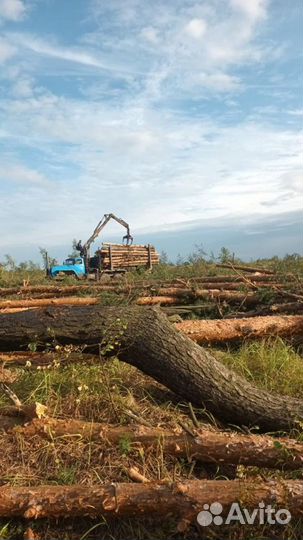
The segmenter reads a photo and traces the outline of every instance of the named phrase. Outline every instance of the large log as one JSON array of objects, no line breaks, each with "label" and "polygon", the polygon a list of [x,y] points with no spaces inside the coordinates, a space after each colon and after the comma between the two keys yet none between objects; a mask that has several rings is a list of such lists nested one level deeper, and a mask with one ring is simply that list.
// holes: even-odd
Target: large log
[{"label": "large log", "polygon": [[292,398],[273,395],[252,385],[246,380],[228,369],[214,358],[208,351],[200,347],[174,328],[161,310],[136,306],[124,307],[81,306],[62,306],[11,314],[0,314],[0,350],[6,351],[13,350],[27,346],[29,342],[48,343],[50,339],[55,339],[57,343],[68,344],[86,344],[90,346],[90,352],[98,351],[100,342],[103,343],[104,354],[114,355],[140,369],[192,403],[205,407],[221,420],[237,425],[258,425],[260,429],[273,431],[284,430],[299,426],[298,421],[303,419],[303,401]]},{"label": "large log", "polygon": [[127,439],[133,448],[143,447],[147,448],[156,447],[161,443],[162,452],[178,457],[192,458],[196,460],[208,463],[223,464],[221,463],[252,465],[260,467],[294,470],[302,468],[303,464],[303,444],[295,440],[250,434],[250,435],[201,428],[196,431],[195,436],[191,436],[179,429],[172,430],[156,428],[150,428],[143,426],[126,426],[112,427],[107,424],[86,422],[73,419],[65,420],[46,418],[42,420],[35,419],[17,431],[28,438],[38,435],[53,440],[57,437],[63,437],[71,435],[77,435],[82,439],[98,442],[103,441],[115,446],[123,439]]},{"label": "large log", "polygon": [[153,482],[141,484],[121,483],[86,486],[82,485],[56,486],[43,485],[35,487],[17,487],[4,485],[0,487],[0,517],[22,517],[26,519],[51,518],[89,516],[93,517],[102,516],[108,518],[150,516],[161,518],[171,516],[182,518],[183,522],[180,527],[196,521],[198,513],[203,509],[203,505],[215,502],[220,502],[223,508],[222,515],[226,515],[232,503],[240,500],[242,507],[252,510],[259,507],[260,502],[278,509],[288,509],[292,516],[300,517],[303,513],[303,482],[298,480],[271,481],[253,480],[248,481],[238,480],[209,480],[205,481],[195,480],[193,481],[181,481],[170,484],[157,482]]},{"label": "large log", "polygon": [[271,336],[291,337],[303,335],[303,316],[271,316],[222,320],[188,320],[175,324],[176,328],[185,334],[191,339],[200,344],[204,344],[216,342],[238,341],[244,339],[253,339]]}]

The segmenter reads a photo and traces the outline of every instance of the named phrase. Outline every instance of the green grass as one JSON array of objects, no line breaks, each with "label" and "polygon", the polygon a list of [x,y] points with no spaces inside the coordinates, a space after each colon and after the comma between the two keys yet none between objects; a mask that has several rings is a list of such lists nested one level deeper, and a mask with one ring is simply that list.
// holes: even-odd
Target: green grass
[{"label": "green grass", "polygon": [[258,342],[253,342],[242,345],[239,349],[228,353],[216,352],[216,356],[228,367],[243,376],[255,385],[277,394],[287,395],[299,398],[303,398],[303,358],[296,352],[294,348],[279,338]]},{"label": "green grass", "polygon": [[[48,406],[48,414],[60,417],[71,417],[108,423],[127,424],[131,421],[126,412],[131,410],[154,426],[175,427],[179,420],[190,425],[187,403],[177,401],[169,391],[131,366],[114,359],[89,365],[82,362],[39,370],[31,368],[18,368],[19,378],[11,387],[24,403],[38,401]],[[78,483],[85,485],[102,482],[122,482],[129,481],[125,471],[132,466],[137,466],[144,475],[153,480],[177,480],[209,477],[202,465],[164,455],[161,443],[152,450],[141,448],[131,444],[127,438],[122,437],[117,446],[109,448],[106,441],[88,441],[70,436],[63,436],[48,440],[36,436],[29,439],[18,432],[14,434],[2,434],[0,449],[0,474],[3,481],[13,485],[62,484],[67,485]],[[213,352],[224,363],[260,387],[279,393],[303,397],[303,383],[302,360],[295,350],[281,340],[243,345],[240,349],[229,353]],[[163,540],[176,534],[176,522],[159,523],[145,519],[128,519],[109,523],[90,520],[69,521],[69,531],[60,529],[64,524],[48,521],[35,522],[29,525],[46,539],[59,538],[66,540],[80,538],[124,540],[133,538]],[[243,538],[257,538],[270,539],[272,531],[263,528],[234,527],[224,531],[224,538],[231,540]],[[13,519],[10,523],[2,521],[3,532],[1,537],[19,540],[23,536],[24,524]],[[295,521],[287,530],[275,531],[277,539],[296,540],[302,537],[302,526]],[[199,532],[193,527],[183,534],[175,537],[182,539],[199,539]],[[204,538],[218,538],[216,529],[205,532]],[[245,474],[254,476],[263,472],[247,468]],[[282,472],[272,473],[273,477],[292,477]],[[8,403],[7,398],[1,396],[1,405]],[[58,349],[58,361],[62,353]]]},{"label": "green grass", "polygon": [[[64,418],[80,418],[85,420],[124,425],[134,421],[128,414],[129,409],[152,425],[173,428],[181,421],[190,425],[187,403],[177,401],[176,397],[166,389],[134,368],[117,360],[101,361],[96,364],[86,364],[82,361],[66,364],[60,361],[64,354],[64,348],[58,348],[56,366],[39,370],[31,368],[17,368],[18,378],[11,386],[23,403],[37,401],[47,406],[49,415]],[[72,437],[59,437],[51,441],[35,437],[29,440],[20,433],[15,435],[2,434],[0,448],[0,474],[3,483],[7,482],[13,485],[34,485],[46,483],[67,485],[79,482],[85,485],[101,482],[130,481],[125,472],[128,467],[136,465],[144,475],[153,480],[165,480],[208,477],[203,465],[183,459],[174,459],[164,455],[160,444],[156,450],[151,451],[135,447],[125,436],[114,449],[89,441],[79,440]],[[233,348],[228,352],[214,350],[214,355],[222,362],[257,386],[273,393],[303,398],[303,359],[295,349],[281,339],[243,344],[240,348]],[[201,534],[194,527],[184,534],[176,536],[176,524],[174,520],[165,524],[147,520],[133,519],[110,523],[87,520],[69,521],[68,530],[59,522],[43,521],[29,524],[42,538],[83,539],[164,539],[170,537],[186,539],[201,538]],[[219,275],[218,270],[214,264],[197,259],[191,264],[170,265],[162,263],[150,273],[142,270],[126,274],[117,284],[129,283],[135,287],[139,280],[170,280],[176,278],[187,279],[192,277]],[[17,270],[12,273],[0,267],[0,287],[18,286],[24,284],[52,284],[41,270]],[[274,268],[281,273],[290,272],[298,277],[303,275],[303,258],[291,257],[283,261],[275,259],[250,263],[254,266]],[[234,527],[220,532],[228,540],[251,539],[270,539],[272,531]],[[0,538],[22,539],[25,527],[24,522],[16,520],[1,520],[0,525]],[[275,539],[296,540],[303,537],[302,523],[297,521],[288,528],[275,531]],[[120,298],[110,292],[103,294],[102,299],[107,306],[122,302]],[[254,476],[262,474],[268,477],[268,471],[246,469],[245,474]],[[218,538],[218,530],[203,531],[203,538]],[[292,475],[282,472],[272,472],[270,477],[288,478]],[[11,404],[6,396],[0,394],[0,406]],[[61,284],[81,284],[71,277]],[[270,300],[268,291],[260,291],[264,301]],[[234,274],[228,269],[222,269],[219,274],[223,276]],[[295,291],[300,293],[303,284],[298,280]],[[281,281],[289,285],[287,276],[281,275]],[[204,317],[209,314],[200,311],[199,315]],[[214,307],[213,317],[217,317],[218,313]],[[201,419],[202,411],[196,411],[197,415]],[[123,300],[126,304],[131,298]],[[71,352],[80,352],[73,348]]]}]

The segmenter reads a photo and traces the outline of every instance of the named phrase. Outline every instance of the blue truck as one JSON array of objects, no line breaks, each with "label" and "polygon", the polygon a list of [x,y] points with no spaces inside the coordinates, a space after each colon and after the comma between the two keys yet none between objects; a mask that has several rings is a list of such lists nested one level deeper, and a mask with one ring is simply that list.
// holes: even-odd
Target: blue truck
[{"label": "blue truck", "polygon": [[[91,257],[90,254],[90,247],[91,245],[99,235],[102,230],[110,220],[114,220],[127,229],[126,235],[122,238],[126,245],[131,245],[133,241],[133,238],[130,233],[129,225],[122,219],[111,213],[109,214],[105,214],[96,227],[93,233],[83,246],[80,240],[76,246],[76,250],[79,251],[79,257],[70,257],[65,260],[62,265],[56,265],[49,268],[47,263],[47,275],[52,278],[56,278],[60,275],[68,275],[76,277],[78,279],[86,278],[90,276],[98,276],[102,270],[102,261],[98,255]],[[116,272],[119,272],[119,268],[116,268]]]},{"label": "blue truck", "polygon": [[56,265],[51,267],[49,271],[49,276],[52,278],[56,278],[61,274],[68,275],[72,276],[78,279],[82,279],[86,277],[87,274],[85,266],[85,260],[81,257],[69,257],[64,261],[62,265]]}]

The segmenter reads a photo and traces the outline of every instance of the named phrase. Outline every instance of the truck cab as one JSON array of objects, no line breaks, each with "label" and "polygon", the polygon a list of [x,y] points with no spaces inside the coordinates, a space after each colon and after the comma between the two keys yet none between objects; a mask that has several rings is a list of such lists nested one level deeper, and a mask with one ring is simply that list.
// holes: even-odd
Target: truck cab
[{"label": "truck cab", "polygon": [[50,278],[56,278],[60,274],[66,275],[70,275],[80,279],[86,276],[86,272],[84,259],[81,257],[69,257],[64,261],[62,265],[57,265],[50,268]]}]

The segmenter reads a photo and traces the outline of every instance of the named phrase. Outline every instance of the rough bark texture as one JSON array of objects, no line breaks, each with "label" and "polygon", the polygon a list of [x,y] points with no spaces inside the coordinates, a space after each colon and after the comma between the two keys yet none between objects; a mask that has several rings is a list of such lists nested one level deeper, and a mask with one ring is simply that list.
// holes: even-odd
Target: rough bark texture
[{"label": "rough bark texture", "polygon": [[285,438],[276,439],[268,436],[239,434],[235,432],[225,432],[203,428],[197,429],[194,437],[185,433],[179,428],[171,430],[141,426],[124,426],[114,427],[107,424],[91,423],[72,419],[64,420],[47,418],[34,420],[18,430],[23,436],[30,438],[36,435],[49,438],[52,440],[56,437],[63,437],[67,435],[77,435],[81,438],[98,442],[105,441],[110,444],[116,445],[125,437],[135,448],[139,446],[144,448],[155,447],[161,442],[161,447],[164,453],[179,457],[188,457],[203,462],[220,464],[222,463],[252,465],[260,467],[294,470],[303,467],[303,443]]},{"label": "rough bark texture", "polygon": [[262,317],[221,320],[188,320],[176,324],[175,327],[191,339],[200,344],[215,342],[224,342],[241,340],[245,338],[249,339],[262,338],[270,336],[279,336],[284,337],[303,336],[303,316],[269,316],[267,317]]},{"label": "rough bark texture", "polygon": [[16,487],[4,486],[0,487],[0,517],[22,517],[26,519],[33,519],[51,517],[102,516],[115,518],[122,516],[135,517],[144,516],[165,517],[174,516],[184,519],[183,523],[196,522],[197,514],[203,509],[203,505],[218,501],[223,505],[223,516],[229,509],[231,504],[236,501],[241,501],[241,506],[250,509],[257,508],[260,501],[278,508],[287,508],[293,516],[302,516],[303,510],[303,482],[298,480],[278,481],[267,481],[216,480],[202,481],[196,480],[168,484],[151,482],[144,484],[118,483],[114,484],[85,486],[81,485],[61,486]]},{"label": "rough bark texture", "polygon": [[[263,430],[286,430],[298,426],[298,419],[303,420],[303,401],[287,397],[276,396],[252,386],[249,382],[228,369],[219,362],[207,351],[196,344],[176,330],[160,310],[135,306],[127,307],[75,306],[54,308],[10,314],[0,315],[0,348],[4,351],[14,350],[31,342],[46,343],[52,339],[63,344],[74,343],[91,345],[90,353],[98,349],[98,344],[102,341],[104,351],[111,355],[115,354],[121,359],[135,366],[187,400],[201,407],[205,407],[221,420],[237,425],[257,425]],[[120,343],[115,349],[116,341]]]}]

